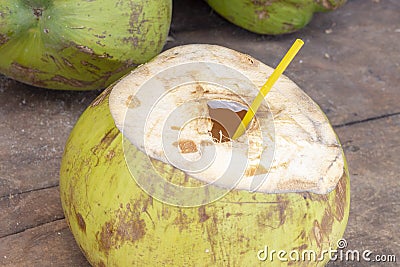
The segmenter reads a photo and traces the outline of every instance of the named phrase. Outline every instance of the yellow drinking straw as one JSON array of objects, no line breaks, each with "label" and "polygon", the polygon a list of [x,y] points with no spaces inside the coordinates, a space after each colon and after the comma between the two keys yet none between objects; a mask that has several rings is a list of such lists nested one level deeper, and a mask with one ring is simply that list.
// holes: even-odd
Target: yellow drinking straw
[{"label": "yellow drinking straw", "polygon": [[267,80],[260,90],[258,94],[252,103],[250,108],[245,115],[242,121],[234,134],[232,138],[234,140],[241,136],[245,131],[248,125],[253,118],[263,100],[270,90],[275,83],[282,74],[304,44],[304,43],[301,39],[297,39],[292,46],[288,51],[271,75]]}]

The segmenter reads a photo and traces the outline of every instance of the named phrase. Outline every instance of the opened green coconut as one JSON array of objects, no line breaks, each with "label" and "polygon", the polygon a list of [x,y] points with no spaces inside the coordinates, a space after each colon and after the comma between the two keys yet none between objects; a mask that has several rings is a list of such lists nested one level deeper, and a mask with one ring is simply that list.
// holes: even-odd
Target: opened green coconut
[{"label": "opened green coconut", "polygon": [[147,0],[115,1],[103,0],[89,1],[71,0],[67,1],[45,0],[2,0],[0,6],[0,73],[17,80],[35,86],[54,89],[80,90],[103,89],[138,65],[147,61],[159,53],[163,47],[168,34],[171,17],[172,0]]},{"label": "opened green coconut", "polygon": [[[95,266],[255,266],[266,260],[271,265],[323,266],[330,258],[326,251],[335,249],[337,241],[342,237],[347,223],[350,199],[349,175],[340,143],[323,112],[298,86],[286,77],[281,77],[270,92],[244,135],[233,141],[220,130],[215,131],[216,123],[215,108],[239,114],[248,107],[273,69],[249,56],[223,47],[210,45],[188,45],[168,50],[146,64],[139,67],[103,92],[81,116],[71,134],[66,146],[61,168],[60,192],[63,208],[72,233],[89,262]],[[268,254],[272,250],[286,250],[286,262]],[[316,254],[302,261],[301,252]],[[227,122],[219,121],[222,126]]]},{"label": "opened green coconut", "polygon": [[273,35],[294,32],[302,28],[310,22],[315,12],[325,12],[334,10],[344,4],[346,0],[262,0],[206,0],[209,5],[219,14],[231,22],[252,32],[263,34],[271,34]]}]

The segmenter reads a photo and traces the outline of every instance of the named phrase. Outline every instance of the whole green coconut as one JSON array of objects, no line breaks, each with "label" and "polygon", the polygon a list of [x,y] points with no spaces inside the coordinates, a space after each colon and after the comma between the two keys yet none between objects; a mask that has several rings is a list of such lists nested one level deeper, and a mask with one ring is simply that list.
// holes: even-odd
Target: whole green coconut
[{"label": "whole green coconut", "polygon": [[128,1],[94,0],[90,1],[74,0],[65,1],[61,0],[1,0],[0,5],[0,73],[19,81],[35,86],[54,89],[79,90],[87,90],[104,88],[114,81],[134,68],[152,58],[160,52],[163,47],[168,34],[171,17],[172,0],[132,0]]},{"label": "whole green coconut", "polygon": [[[346,228],[350,206],[350,177],[341,145],[323,111],[293,82],[283,75],[273,87],[244,135],[235,140],[223,141],[212,136],[214,125],[208,104],[218,102],[246,105],[256,94],[273,69],[250,56],[219,46],[197,44],[172,48],[139,67],[103,92],[84,112],[73,129],[65,147],[60,173],[60,196],[66,219],[78,245],[93,266],[301,266],[323,266],[331,259],[328,251],[335,250]],[[272,164],[268,167],[269,161],[264,155],[274,149]],[[192,164],[199,154],[199,162],[207,162],[206,167]],[[254,191],[250,185],[255,181],[263,181]],[[183,155],[179,161],[174,161],[175,155]],[[288,254],[278,256],[280,249]]]},{"label": "whole green coconut", "polygon": [[219,14],[231,22],[241,27],[253,32],[263,34],[269,34],[274,35],[293,32],[299,30],[309,23],[312,17],[315,12],[326,12],[335,9],[344,4],[347,0],[206,0],[209,5]]}]

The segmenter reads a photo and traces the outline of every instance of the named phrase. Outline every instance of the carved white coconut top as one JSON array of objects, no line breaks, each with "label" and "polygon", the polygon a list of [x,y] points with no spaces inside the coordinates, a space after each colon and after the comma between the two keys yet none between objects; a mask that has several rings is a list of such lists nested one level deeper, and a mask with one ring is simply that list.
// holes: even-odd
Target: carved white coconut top
[{"label": "carved white coconut top", "polygon": [[341,147],[335,133],[321,109],[293,82],[284,75],[279,79],[267,96],[247,130],[246,134],[234,141],[217,143],[209,133],[214,123],[210,120],[208,105],[218,105],[217,100],[223,100],[222,105],[228,104],[234,109],[240,110],[240,106],[249,106],[266,80],[272,74],[272,68],[249,56],[220,46],[195,44],[177,47],[164,52],[148,63],[140,66],[122,79],[114,86],[109,99],[110,110],[116,125],[130,142],[150,157],[175,166],[196,179],[206,182],[213,182],[219,186],[267,193],[300,192],[305,191],[325,194],[333,190],[344,172],[344,160]]}]

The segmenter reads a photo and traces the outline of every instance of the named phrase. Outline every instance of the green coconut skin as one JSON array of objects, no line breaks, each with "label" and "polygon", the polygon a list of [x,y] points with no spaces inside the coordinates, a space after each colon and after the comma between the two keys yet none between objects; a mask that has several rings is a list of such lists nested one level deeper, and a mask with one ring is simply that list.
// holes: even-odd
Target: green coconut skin
[{"label": "green coconut skin", "polygon": [[53,89],[76,90],[88,90],[104,88],[140,64],[144,63],[155,56],[162,50],[168,34],[172,9],[172,0],[137,0],[121,1],[99,0],[88,1],[74,0],[2,0],[0,4],[0,73],[14,79],[34,86]]},{"label": "green coconut skin", "polygon": [[347,0],[206,0],[209,5],[219,14],[231,22],[254,33],[275,35],[294,32],[302,28],[310,22],[315,12],[325,12],[333,10],[344,4]]},{"label": "green coconut skin", "polygon": [[[91,104],[79,119],[70,136],[65,148],[61,168],[60,190],[62,205],[70,228],[80,248],[93,266],[276,266],[324,266],[329,259],[326,255],[323,261],[301,262],[282,262],[278,260],[262,262],[257,258],[257,252],[265,248],[290,251],[314,250],[319,256],[324,249],[336,249],[336,243],[343,235],[348,220],[350,199],[350,187],[347,167],[335,190],[325,195],[306,193],[267,194],[234,190],[213,203],[198,207],[176,207],[161,202],[146,194],[136,183],[126,165],[122,143],[123,135],[116,127],[109,110],[108,96],[111,86]],[[171,181],[188,186],[193,180],[181,171],[161,162],[154,162],[158,169],[167,174]],[[141,164],[146,155],[132,147],[133,163],[145,176],[148,172]]]}]

